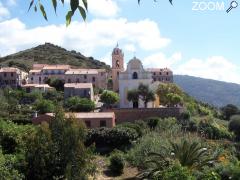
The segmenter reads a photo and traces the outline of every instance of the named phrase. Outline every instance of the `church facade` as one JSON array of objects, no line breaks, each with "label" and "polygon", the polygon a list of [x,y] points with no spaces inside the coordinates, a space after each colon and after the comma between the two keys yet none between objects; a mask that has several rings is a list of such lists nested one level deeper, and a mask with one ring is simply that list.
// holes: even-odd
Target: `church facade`
[{"label": "church facade", "polygon": [[[113,49],[112,56],[112,74],[113,90],[117,92],[119,92],[120,98],[120,108],[133,108],[134,104],[133,103],[128,101],[127,96],[129,90],[137,89],[140,84],[143,84],[149,86],[151,90],[151,88],[154,84],[162,82],[167,83],[172,83],[173,81],[173,73],[170,69],[166,68],[164,68],[144,69],[144,68],[141,61],[135,57],[128,62],[126,70],[124,70],[124,54],[122,50],[118,46]],[[156,107],[156,104],[153,102],[147,103],[147,107],[150,108]],[[142,108],[144,107],[144,103],[139,100],[138,104],[138,108]]]}]

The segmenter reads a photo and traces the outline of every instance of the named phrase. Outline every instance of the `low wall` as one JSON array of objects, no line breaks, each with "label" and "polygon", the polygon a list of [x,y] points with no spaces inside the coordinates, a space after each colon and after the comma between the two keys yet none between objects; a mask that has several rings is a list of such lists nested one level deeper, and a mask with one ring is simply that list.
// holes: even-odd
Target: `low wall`
[{"label": "low wall", "polygon": [[161,118],[174,117],[178,119],[183,110],[182,108],[142,108],[140,109],[106,109],[102,111],[107,112],[114,112],[116,117],[116,124],[122,123],[125,122],[133,122],[136,120],[145,119],[151,117],[159,117]]}]

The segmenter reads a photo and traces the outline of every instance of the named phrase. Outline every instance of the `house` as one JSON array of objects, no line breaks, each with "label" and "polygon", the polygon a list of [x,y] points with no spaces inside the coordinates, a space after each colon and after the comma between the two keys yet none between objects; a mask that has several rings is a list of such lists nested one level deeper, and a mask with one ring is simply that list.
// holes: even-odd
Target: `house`
[{"label": "house", "polygon": [[65,79],[65,72],[70,69],[70,66],[68,65],[57,65],[39,64],[34,64],[33,67],[33,69],[29,71],[29,79],[28,83],[31,84],[45,84],[47,79],[54,78],[60,79],[64,81]]},{"label": "house", "polygon": [[73,96],[78,96],[82,98],[87,98],[93,101],[94,99],[94,94],[93,87],[92,83],[65,83],[64,86],[64,95],[65,99]]},{"label": "house", "polygon": [[160,81],[158,82],[169,83],[173,83],[173,72],[168,68],[147,68],[149,69],[145,69],[153,74],[152,75],[153,82]]},{"label": "house", "polygon": [[93,84],[93,88],[97,88],[106,89],[107,87],[107,73],[105,69],[69,69],[65,74],[65,82],[68,83],[91,83]]},{"label": "house", "polygon": [[[87,128],[95,128],[106,127],[111,128],[115,126],[115,114],[112,112],[90,112],[88,113],[65,113],[65,117],[68,118],[72,117],[75,118],[80,121],[84,122]],[[43,122],[49,122],[54,118],[54,114],[52,113],[49,113],[35,117],[32,119],[32,123],[36,125],[39,124],[40,124]]]},{"label": "house", "polygon": [[105,89],[107,88],[107,80],[108,74],[106,70],[104,69],[75,69],[70,67],[70,65],[58,65],[38,64],[34,64],[32,70],[30,70],[29,75],[29,79],[28,83],[33,84],[42,84],[46,83],[46,80],[50,78],[55,78],[60,79],[65,82],[68,83],[92,83],[94,88],[98,88]]},{"label": "house", "polygon": [[4,87],[9,86],[13,88],[15,88],[27,83],[28,73],[25,72],[17,68],[9,67],[3,67],[5,68],[0,68],[0,87]]},{"label": "house", "polygon": [[23,85],[22,88],[28,93],[35,91],[44,93],[45,92],[50,91],[56,89],[52,87],[47,84],[25,84],[27,85]]}]

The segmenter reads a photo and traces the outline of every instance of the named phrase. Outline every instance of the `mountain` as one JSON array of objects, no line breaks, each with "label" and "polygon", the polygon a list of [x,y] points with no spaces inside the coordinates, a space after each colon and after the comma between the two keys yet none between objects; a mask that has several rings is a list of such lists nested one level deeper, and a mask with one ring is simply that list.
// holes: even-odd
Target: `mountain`
[{"label": "mountain", "polygon": [[93,57],[86,57],[80,53],[75,51],[69,51],[65,49],[55,45],[49,43],[45,43],[45,44],[29,49],[4,57],[0,58],[0,66],[15,66],[20,68],[26,71],[29,71],[32,67],[32,65],[37,63],[42,64],[68,64],[72,66],[84,68],[104,68],[109,69],[110,67],[104,63],[94,59]]},{"label": "mountain", "polygon": [[174,78],[174,82],[178,85],[187,93],[191,96],[195,97],[196,99],[210,104],[219,107],[221,107],[227,104],[233,104],[239,106],[240,106],[240,85],[238,84],[230,83],[219,81],[207,79],[200,78],[191,76],[181,75],[175,75]]}]

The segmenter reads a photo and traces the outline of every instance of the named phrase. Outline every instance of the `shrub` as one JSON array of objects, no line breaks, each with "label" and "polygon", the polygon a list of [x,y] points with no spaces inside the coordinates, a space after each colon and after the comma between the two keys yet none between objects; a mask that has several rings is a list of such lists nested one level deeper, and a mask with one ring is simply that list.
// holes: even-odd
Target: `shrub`
[{"label": "shrub", "polygon": [[153,118],[148,118],[147,121],[147,125],[148,125],[150,129],[154,129],[158,126],[160,119],[157,117],[151,117]]},{"label": "shrub", "polygon": [[240,140],[240,115],[235,115],[231,117],[231,120],[229,124],[229,131],[234,132],[235,136],[236,134],[236,139],[239,140]]},{"label": "shrub", "polygon": [[109,168],[114,174],[121,175],[123,172],[125,163],[124,160],[123,156],[120,152],[116,151],[117,152],[113,152],[110,157],[110,163]]},{"label": "shrub", "polygon": [[229,104],[221,108],[222,114],[224,118],[224,119],[229,120],[232,115],[236,115],[239,111],[239,110],[235,105]]},{"label": "shrub", "polygon": [[96,146],[96,148],[103,148],[103,147],[111,149],[120,149],[125,148],[132,144],[132,141],[136,140],[138,137],[138,133],[134,129],[126,127],[117,127],[113,128],[106,128],[90,129],[88,132],[85,144],[89,146],[90,145],[94,143]]},{"label": "shrub", "polygon": [[240,174],[240,165],[239,163],[235,164],[231,164],[233,163],[226,165],[225,166],[221,166],[217,167],[217,170],[216,170],[221,177],[221,179],[224,179],[239,180]]},{"label": "shrub", "polygon": [[94,102],[88,99],[84,98],[82,98],[75,96],[76,97],[72,97],[68,98],[65,104],[65,107],[71,111],[76,112],[89,112],[93,110],[94,110],[95,106]]},{"label": "shrub", "polygon": [[50,113],[54,111],[55,107],[52,101],[48,100],[40,100],[36,102],[35,105],[35,109],[41,114]]},{"label": "shrub", "polygon": [[105,91],[101,94],[100,98],[101,102],[105,103],[108,107],[112,107],[111,106],[119,101],[119,95],[116,93],[112,91]]},{"label": "shrub", "polygon": [[231,132],[230,134],[227,130],[221,129],[217,127],[210,123],[205,123],[201,121],[199,124],[199,131],[210,139],[231,139],[232,137]]},{"label": "shrub", "polygon": [[144,125],[141,125],[139,121],[139,123],[135,123],[125,122],[127,123],[123,123],[117,126],[119,127],[123,127],[133,129],[137,132],[139,138],[140,137],[143,135],[144,131]]}]

